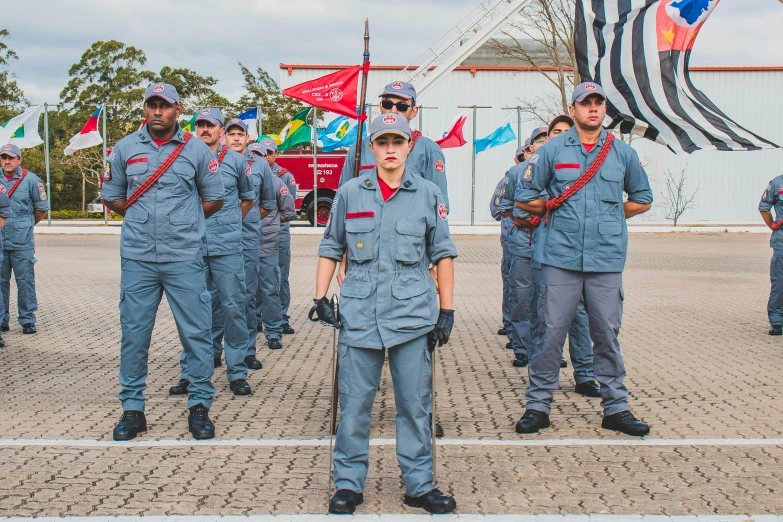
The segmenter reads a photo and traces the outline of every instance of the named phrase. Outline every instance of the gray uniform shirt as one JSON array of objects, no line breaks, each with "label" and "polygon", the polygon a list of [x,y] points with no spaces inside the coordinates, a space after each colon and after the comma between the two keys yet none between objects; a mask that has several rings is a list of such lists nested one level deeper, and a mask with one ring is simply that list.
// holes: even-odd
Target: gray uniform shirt
[{"label": "gray uniform shirt", "polygon": [[279,252],[279,237],[281,225],[280,218],[282,216],[289,220],[293,219],[296,215],[293,198],[288,190],[287,186],[277,177],[272,177],[272,184],[275,190],[276,200],[276,208],[261,220],[260,245],[260,257],[269,257],[275,255]]}]

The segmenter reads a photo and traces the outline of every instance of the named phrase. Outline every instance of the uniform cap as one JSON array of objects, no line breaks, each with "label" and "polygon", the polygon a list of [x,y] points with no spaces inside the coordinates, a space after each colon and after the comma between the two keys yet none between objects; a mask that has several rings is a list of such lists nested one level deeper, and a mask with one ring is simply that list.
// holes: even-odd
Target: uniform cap
[{"label": "uniform cap", "polygon": [[266,154],[266,149],[264,145],[260,143],[256,142],[253,143],[248,146],[251,153],[252,154],[256,154],[261,156],[265,156]]},{"label": "uniform cap", "polygon": [[557,123],[564,122],[568,123],[572,127],[574,126],[574,122],[572,118],[567,115],[563,114],[555,117],[550,123],[548,128],[548,132],[551,133],[552,130]]},{"label": "uniform cap", "polygon": [[531,134],[529,141],[532,143],[536,138],[542,135],[546,136],[548,133],[548,127],[546,126],[540,126],[536,128],[535,128]]},{"label": "uniform cap", "polygon": [[527,151],[529,149],[531,142],[530,138],[529,138],[527,139],[526,139],[524,144],[523,147],[523,151]]},{"label": "uniform cap", "polygon": [[266,153],[272,153],[277,152],[277,146],[276,142],[272,139],[267,137],[267,138],[262,139],[260,143],[265,147],[266,151]]},{"label": "uniform cap", "polygon": [[524,153],[527,146],[528,145],[524,145],[517,148],[514,157],[517,158],[522,155]]},{"label": "uniform cap", "polygon": [[170,103],[178,103],[179,99],[178,93],[175,87],[167,83],[159,82],[148,86],[145,92],[144,99],[145,103],[150,97],[159,97]]},{"label": "uniform cap", "polygon": [[220,109],[214,108],[204,108],[197,113],[197,117],[194,123],[198,123],[200,121],[207,121],[213,124],[218,124],[223,125],[224,121],[222,113]]},{"label": "uniform cap", "polygon": [[370,129],[370,140],[371,142],[383,135],[390,134],[398,135],[410,140],[411,134],[411,130],[407,119],[400,115],[392,113],[388,113],[373,119]]},{"label": "uniform cap", "polygon": [[400,81],[396,81],[387,85],[379,96],[382,97],[387,95],[396,96],[407,99],[416,100],[416,90],[412,84]]},{"label": "uniform cap", "polygon": [[6,155],[14,157],[21,157],[21,152],[18,146],[13,144],[7,144],[0,147],[0,154]]},{"label": "uniform cap", "polygon": [[226,125],[226,132],[233,126],[238,126],[242,128],[247,134],[248,131],[248,126],[246,122],[245,121],[238,118],[232,118]]},{"label": "uniform cap", "polygon": [[603,89],[599,84],[592,82],[585,82],[578,85],[574,90],[572,97],[572,104],[576,102],[582,102],[586,98],[591,95],[597,94],[606,99],[605,93]]}]

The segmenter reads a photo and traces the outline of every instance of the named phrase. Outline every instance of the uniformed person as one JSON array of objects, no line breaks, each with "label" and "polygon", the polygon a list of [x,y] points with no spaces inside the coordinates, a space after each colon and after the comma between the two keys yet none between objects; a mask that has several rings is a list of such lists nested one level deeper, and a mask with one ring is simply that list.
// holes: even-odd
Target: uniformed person
[{"label": "uniformed person", "polygon": [[[515,221],[508,230],[507,245],[510,259],[508,269],[509,291],[509,318],[510,324],[509,337],[514,354],[513,367],[524,367],[528,365],[531,346],[531,307],[533,299],[531,230],[529,222]],[[506,174],[506,184],[503,197],[501,199],[501,211],[511,219],[514,219],[515,202],[514,198],[519,181],[530,169],[528,161],[522,161],[510,169]],[[547,126],[539,126],[534,129],[529,139],[531,152],[534,152],[546,142]]]},{"label": "uniformed person", "polygon": [[[339,394],[340,418],[334,453],[334,483],[337,491],[330,503],[329,512],[349,514],[361,503],[368,470],[371,410],[387,352],[389,358],[397,411],[397,457],[406,487],[405,504],[436,513],[447,513],[457,508],[454,499],[435,488],[432,479],[432,443],[429,412],[421,399],[431,396],[431,350],[447,342],[453,325],[453,260],[458,254],[449,233],[445,200],[437,186],[414,174],[406,161],[412,147],[410,127],[406,119],[399,114],[387,114],[374,120],[370,128],[371,149],[378,165],[344,184],[336,196],[319,252],[315,300],[319,320],[337,325],[326,294],[337,264],[346,252],[349,260],[347,275],[341,287],[339,353]],[[439,265],[440,283],[439,295],[428,272],[429,262]]]},{"label": "uniformed person", "polygon": [[[770,245],[773,250],[773,255],[770,268],[771,290],[768,302],[768,316],[770,324],[769,336],[783,336],[783,232],[780,227],[783,222],[783,174],[771,180],[761,199],[758,209],[765,223],[772,230]],[[774,219],[771,212],[774,207],[775,214]]]},{"label": "uniformed person", "polygon": [[280,301],[280,277],[279,256],[281,220],[291,221],[296,215],[293,198],[287,187],[279,177],[272,177],[276,200],[276,208],[261,220],[259,271],[259,283],[256,298],[256,305],[263,322],[263,331],[269,349],[277,350],[282,348],[283,321],[282,308]]},{"label": "uniformed person", "polygon": [[[241,154],[219,143],[225,127],[222,112],[216,108],[203,108],[194,122],[198,139],[204,142],[216,156],[224,188],[224,203],[221,210],[207,219],[203,253],[207,285],[212,298],[212,339],[214,366],[219,368],[225,341],[226,374],[230,389],[236,395],[250,395],[252,391],[247,379],[248,367],[245,361],[248,344],[248,336],[245,309],[246,286],[241,240],[243,219],[255,202],[255,196],[248,160]],[[181,374],[180,382],[169,389],[171,395],[183,395],[187,393],[189,383],[187,354],[183,351],[180,358]],[[246,127],[234,122],[224,132],[233,132],[237,124],[246,131]]]},{"label": "uniformed person", "polygon": [[[574,318],[568,332],[569,352],[572,363],[575,382],[575,392],[584,396],[594,398],[601,398],[600,388],[595,382],[593,349],[589,329],[588,317],[584,305],[584,299],[580,299]],[[537,311],[541,293],[541,264],[534,258],[532,264],[533,269],[532,274],[534,289],[531,311],[531,346],[536,347],[539,336],[539,319]],[[548,129],[548,140],[559,135],[573,127],[573,121],[569,115],[559,115],[550,122]],[[535,227],[531,236],[532,246],[534,250],[539,243],[538,238],[540,227]],[[530,185],[532,181],[521,181],[517,188],[517,192],[521,198],[522,191]],[[515,214],[519,217],[525,217],[529,215],[515,208]],[[566,369],[567,363],[561,354],[560,367]],[[544,199],[548,199],[548,193],[544,190],[540,196]]]},{"label": "uniformed person", "polygon": [[[501,225],[500,241],[502,250],[501,273],[503,289],[502,300],[502,326],[498,331],[498,335],[504,336],[508,336],[509,324],[509,292],[508,269],[510,261],[510,256],[507,250],[507,246],[508,232],[513,225],[513,220],[502,212],[500,207],[501,199],[505,193],[507,177],[504,173],[504,176],[497,185],[490,202],[490,211],[491,215],[496,221],[500,221]],[[523,152],[523,148],[521,145],[516,152],[514,160],[516,165],[522,161]]]},{"label": "uniformed person", "polygon": [[[291,298],[289,277],[291,261],[291,244],[290,221],[282,218],[280,230],[279,262],[280,274],[280,297],[283,322],[282,331],[286,336],[296,333],[290,325],[289,311]],[[276,163],[278,154],[277,146],[273,140],[265,138],[263,142],[267,149],[266,158],[273,175],[279,178],[285,185],[295,201],[297,196],[297,183],[292,173]]]},{"label": "uniformed person", "polygon": [[0,289],[2,293],[4,313],[0,329],[7,332],[10,328],[10,309],[9,304],[11,275],[13,270],[17,288],[18,323],[23,327],[23,334],[36,334],[36,312],[38,308],[35,285],[34,265],[36,261],[35,256],[34,227],[46,214],[49,208],[46,189],[38,176],[22,167],[22,153],[16,145],[9,144],[2,147],[0,158],[4,175],[0,180],[11,203],[11,214],[8,225],[3,232],[3,257],[0,269]]},{"label": "uniformed person", "polygon": [[[11,205],[7,195],[7,192],[4,185],[0,184],[0,251],[2,251],[3,243],[3,237],[2,230],[11,214]],[[0,348],[5,348],[5,343],[2,338],[2,334],[0,331]],[[5,158],[3,158],[2,148],[0,148],[0,168]],[[0,294],[1,299],[4,294]],[[5,155],[6,157],[10,157],[9,155]],[[9,150],[11,150],[9,146]],[[0,320],[2,320],[1,316]]]},{"label": "uniformed person", "polygon": [[[261,213],[265,215],[274,207],[274,196],[272,192],[271,172],[264,177],[264,171],[253,165],[253,157],[248,146],[249,140],[247,124],[242,119],[234,118],[228,122],[224,135],[227,147],[244,156],[251,168],[250,176],[254,189],[255,200],[242,223],[242,246],[245,274],[246,295],[244,299],[248,336],[248,347],[245,362],[250,370],[262,369],[262,363],[255,357],[255,346],[257,331],[257,324],[255,314],[255,299],[258,283],[259,234]],[[213,295],[213,345],[217,366],[223,350],[224,320],[218,296]],[[256,145],[256,150],[263,150],[261,146]],[[265,193],[261,204],[261,192]]]},{"label": "uniformed person", "polygon": [[[596,83],[582,83],[574,89],[570,110],[576,126],[554,139],[532,156],[528,163],[532,168],[525,178],[533,181],[519,197],[522,210],[544,218],[535,255],[542,265],[541,282],[542,290],[539,308],[541,333],[530,362],[527,410],[516,426],[518,433],[534,433],[549,426],[550,405],[559,374],[558,363],[563,345],[580,299],[584,298],[594,344],[595,376],[600,385],[604,412],[602,428],[639,436],[649,434],[648,424],[635,418],[629,409],[627,388],[623,384],[625,370],[617,337],[620,327],[623,297],[622,276],[627,250],[627,232],[626,219],[650,210],[652,194],[647,176],[635,150],[601,128],[606,112],[606,98],[602,88]],[[545,202],[540,196],[545,189],[551,198]],[[628,200],[623,202],[623,192],[628,193]]]},{"label": "uniformed person", "polygon": [[188,360],[189,430],[196,439],[214,438],[215,427],[207,415],[215,394],[211,378],[214,371],[211,336],[211,298],[206,282],[202,246],[205,229],[205,219],[222,209],[224,192],[217,159],[207,145],[181,129],[176,122],[182,111],[177,90],[167,83],[155,83],[147,88],[144,98],[146,126],[117,142],[109,158],[109,168],[104,176],[102,198],[110,210],[122,215],[120,317],[122,332],[120,359],[120,398],[124,412],[113,433],[114,440],[130,440],[146,430],[144,390],[146,386],[149,347],[158,307],[165,291]]}]

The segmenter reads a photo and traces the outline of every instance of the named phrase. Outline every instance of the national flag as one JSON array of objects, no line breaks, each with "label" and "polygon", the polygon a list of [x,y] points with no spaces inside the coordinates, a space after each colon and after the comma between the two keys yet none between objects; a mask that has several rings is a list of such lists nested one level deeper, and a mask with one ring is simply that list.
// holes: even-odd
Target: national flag
[{"label": "national flag", "polygon": [[322,150],[325,152],[331,152],[339,148],[352,146],[356,141],[358,134],[358,121],[351,120],[344,116],[340,116],[331,121],[325,130],[317,130],[318,138],[322,144]]},{"label": "national flag", "polygon": [[197,113],[193,115],[187,123],[181,126],[184,133],[185,132],[191,132],[191,133],[195,131],[195,122],[198,115],[198,111]]},{"label": "national flag", "polygon": [[250,109],[237,116],[237,118],[243,120],[247,124],[248,128],[248,135],[249,139],[254,140],[258,138],[258,108],[257,107]]},{"label": "national flag", "polygon": [[[322,77],[287,88],[282,91],[284,95],[300,100],[310,105],[353,119],[357,119],[357,96],[359,75],[362,71],[363,67],[359,65],[335,72]],[[368,62],[366,70],[370,68]]]},{"label": "national flag", "polygon": [[649,0],[632,2],[615,0],[576,0],[575,43],[578,71],[583,81],[601,84],[608,98],[607,113],[612,120],[609,128],[617,128],[624,133],[633,133],[666,145],[675,152],[683,151],[689,153],[703,149],[730,151],[755,150],[777,146],[740,126],[723,112],[694,86],[689,76],[689,63],[696,36],[720,0]]},{"label": "national flag", "polygon": [[474,141],[477,154],[484,151],[516,140],[516,135],[512,128],[510,123],[508,123],[509,116],[506,121],[502,123],[500,127],[484,138],[477,139]]},{"label": "national flag", "polygon": [[462,146],[467,143],[463,134],[463,128],[468,116],[468,112],[458,115],[452,124],[451,128],[447,131],[441,139],[435,142],[443,149],[448,148],[457,148]]},{"label": "national flag", "polygon": [[65,155],[73,155],[76,151],[98,145],[102,144],[103,140],[98,130],[98,120],[103,107],[101,105],[88,119],[80,132],[71,138],[69,144],[64,151]]},{"label": "national flag", "polygon": [[39,105],[30,107],[21,114],[5,122],[0,128],[0,144],[12,144],[16,145],[21,149],[32,148],[45,142],[40,136],[38,130],[40,116],[44,109],[44,105]]},{"label": "national flag", "polygon": [[280,143],[278,147],[278,151],[285,151],[298,144],[312,141],[312,129],[307,123],[307,119],[312,107],[307,107],[294,115],[293,117],[280,132]]}]

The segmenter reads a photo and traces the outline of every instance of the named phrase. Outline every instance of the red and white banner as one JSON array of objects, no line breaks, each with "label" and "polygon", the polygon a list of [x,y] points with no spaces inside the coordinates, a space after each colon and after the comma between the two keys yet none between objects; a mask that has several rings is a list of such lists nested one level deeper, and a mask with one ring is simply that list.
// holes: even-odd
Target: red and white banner
[{"label": "red and white banner", "polygon": [[440,139],[435,142],[443,149],[448,148],[457,148],[466,144],[467,142],[464,137],[463,132],[463,128],[469,114],[465,113],[458,116],[454,121],[449,131]]},{"label": "red and white banner", "polygon": [[369,69],[369,63],[366,68],[360,65],[346,69],[306,82],[284,89],[283,95],[300,100],[307,104],[353,119],[357,119],[357,104],[358,82],[359,76],[363,69]]}]

